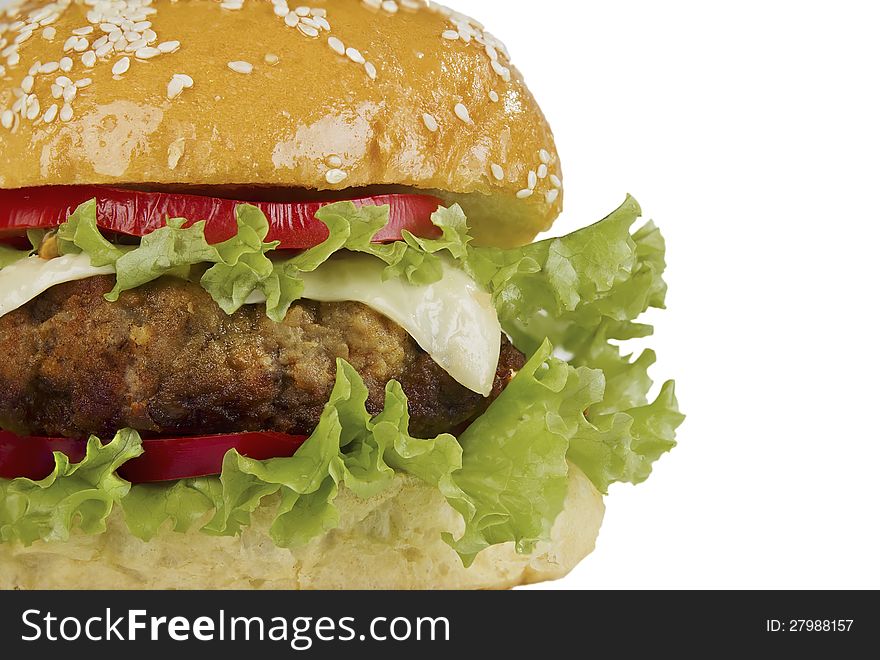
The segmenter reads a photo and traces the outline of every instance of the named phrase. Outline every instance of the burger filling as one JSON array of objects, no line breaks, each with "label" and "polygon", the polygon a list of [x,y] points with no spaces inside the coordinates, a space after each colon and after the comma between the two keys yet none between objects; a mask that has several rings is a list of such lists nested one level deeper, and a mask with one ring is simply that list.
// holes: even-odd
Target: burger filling
[{"label": "burger filling", "polygon": [[651,327],[634,322],[646,309],[664,305],[664,241],[653,224],[631,232],[641,210],[632,198],[605,220],[564,237],[510,249],[474,246],[463,209],[420,194],[395,194],[338,202],[257,202],[250,204],[177,193],[70,187],[0,192],[0,543],[66,539],[75,531],[101,533],[112,510],[121,508],[130,531],[144,541],[167,529],[239,535],[258,506],[274,505],[270,536],[282,548],[309,542],[339,522],[333,502],[342,486],[365,499],[383,492],[401,472],[437,488],[463,519],[463,534],[445,537],[468,565],[483,548],[508,541],[527,554],[548,537],[566,498],[570,465],[576,465],[601,492],[614,482],[643,482],[660,456],[673,447],[676,427],[682,422],[671,382],[650,401],[650,350],[633,360],[614,342],[650,335]]}]

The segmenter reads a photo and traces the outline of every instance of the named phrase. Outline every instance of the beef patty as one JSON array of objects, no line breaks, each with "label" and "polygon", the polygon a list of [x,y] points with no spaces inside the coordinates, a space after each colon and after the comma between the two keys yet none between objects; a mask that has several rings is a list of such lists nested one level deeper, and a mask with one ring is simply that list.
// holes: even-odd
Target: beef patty
[{"label": "beef patty", "polygon": [[397,324],[360,303],[296,302],[280,325],[268,319],[263,306],[247,306],[227,316],[198,284],[167,277],[123,294],[117,303],[106,302],[103,297],[114,285],[109,275],[56,286],[30,303],[0,319],[0,426],[20,433],[81,438],[93,433],[104,438],[125,427],[149,434],[195,435],[257,430],[307,434],[314,429],[335,382],[337,358],[345,359],[361,374],[369,390],[368,409],[375,414],[384,407],[384,386],[392,379],[399,381],[410,400],[411,434],[421,438],[453,430],[482,413],[524,363],[524,356],[504,339],[492,397],[488,400],[457,383]]}]

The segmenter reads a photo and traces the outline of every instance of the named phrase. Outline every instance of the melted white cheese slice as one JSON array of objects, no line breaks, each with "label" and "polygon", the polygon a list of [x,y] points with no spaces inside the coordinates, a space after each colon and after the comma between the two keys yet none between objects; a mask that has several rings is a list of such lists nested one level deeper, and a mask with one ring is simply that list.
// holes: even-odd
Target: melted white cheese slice
[{"label": "melted white cheese slice", "polygon": [[[434,284],[417,287],[397,278],[382,280],[384,263],[366,254],[334,257],[313,273],[302,274],[305,284],[304,298],[322,302],[356,301],[366,305],[402,326],[439,366],[465,387],[484,396],[491,393],[500,353],[501,327],[490,295],[478,286],[466,273],[444,262],[442,279]],[[113,267],[93,268],[86,254],[68,255],[47,261],[37,257],[30,257],[0,270],[0,317],[20,307],[55,285],[114,272]],[[248,299],[248,305],[266,301],[261,293],[257,292]]]},{"label": "melted white cheese slice", "polygon": [[97,268],[91,265],[89,255],[83,254],[67,255],[49,260],[45,260],[37,256],[28,257],[0,270],[0,317],[20,307],[52,287],[65,282],[80,280],[100,275],[112,274],[116,272],[113,266]]}]

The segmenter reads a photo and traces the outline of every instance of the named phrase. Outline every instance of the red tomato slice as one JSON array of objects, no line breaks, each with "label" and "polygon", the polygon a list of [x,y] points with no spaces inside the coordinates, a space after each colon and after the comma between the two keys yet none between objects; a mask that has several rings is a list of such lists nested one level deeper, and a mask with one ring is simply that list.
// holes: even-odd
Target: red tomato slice
[{"label": "red tomato slice", "polygon": [[[51,229],[63,223],[81,203],[97,198],[97,224],[101,229],[131,236],[141,237],[162,227],[168,218],[187,218],[189,224],[202,220],[206,220],[206,238],[212,245],[226,240],[238,233],[234,210],[239,201],[211,197],[171,193],[150,193],[96,186],[48,186],[0,191],[0,234],[8,234],[29,229]],[[306,202],[252,202],[266,214],[270,227],[267,241],[281,241],[280,249],[307,249],[322,243],[330,236],[326,226],[315,217],[316,212],[331,201]],[[435,197],[411,194],[391,194],[350,199],[357,206],[390,205],[390,221],[376,236],[376,242],[390,242],[402,239],[402,231],[407,230],[419,237],[436,238],[441,233],[431,221],[431,216],[442,202]]]},{"label": "red tomato slice", "polygon": [[[248,432],[236,434],[196,437],[143,439],[144,454],[126,463],[119,471],[120,476],[133,483],[153,483],[221,474],[223,457],[231,449],[235,449],[244,456],[258,460],[265,460],[278,457],[292,456],[308,439],[304,436],[295,436],[274,432]],[[0,478],[9,479],[24,477],[34,480],[44,479],[52,473],[55,464],[52,452],[63,452],[73,463],[80,462],[85,456],[87,441],[61,438],[25,437],[0,429]]]}]

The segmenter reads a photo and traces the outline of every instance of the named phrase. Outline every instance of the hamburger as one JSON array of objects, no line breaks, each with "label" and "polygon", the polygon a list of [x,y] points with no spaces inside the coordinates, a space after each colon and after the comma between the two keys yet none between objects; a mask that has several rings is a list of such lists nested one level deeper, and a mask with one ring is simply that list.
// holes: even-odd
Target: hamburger
[{"label": "hamburger", "polygon": [[313,0],[308,7],[268,1],[62,0],[55,2],[10,1],[0,5],[0,518],[0,588],[502,588],[563,577],[594,548],[610,484],[646,480],[653,462],[672,447],[681,418],[671,382],[649,400],[651,352],[629,357],[614,343],[652,333],[637,317],[664,302],[664,239],[631,198],[605,219],[562,238],[532,242],[563,210],[562,172],[551,129],[502,43],[465,14],[422,1]]}]

